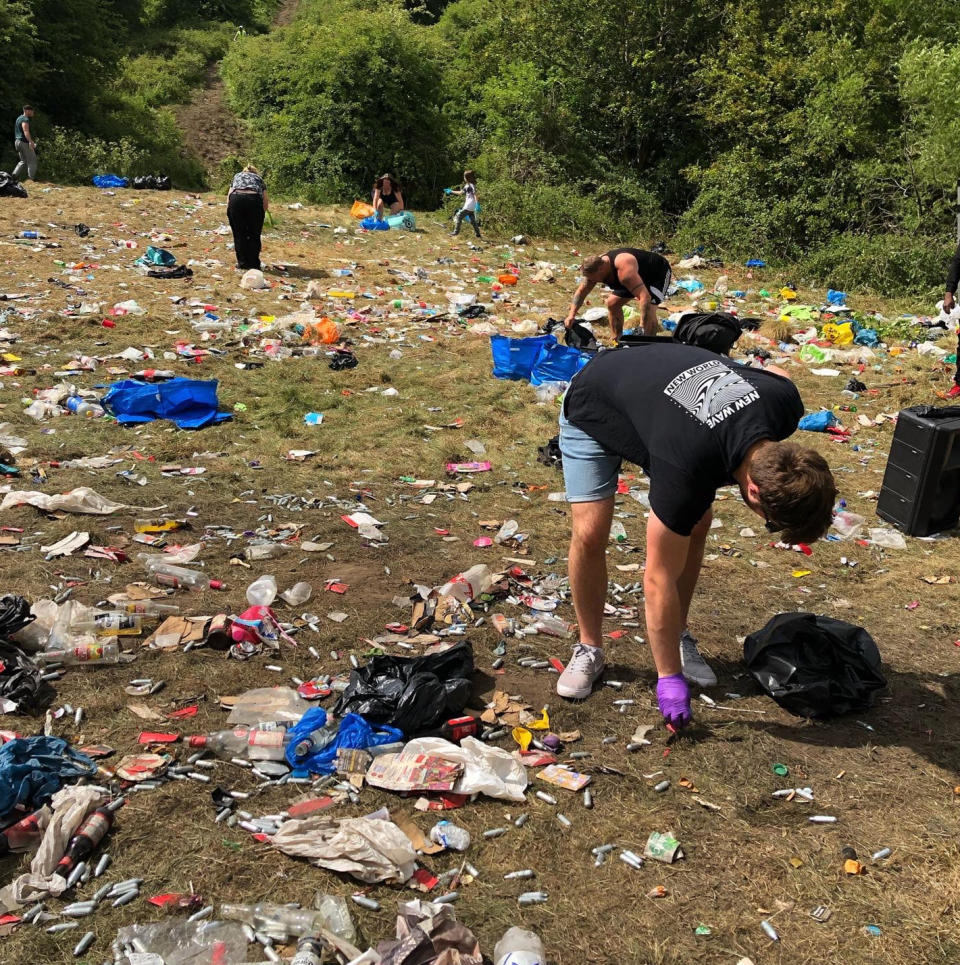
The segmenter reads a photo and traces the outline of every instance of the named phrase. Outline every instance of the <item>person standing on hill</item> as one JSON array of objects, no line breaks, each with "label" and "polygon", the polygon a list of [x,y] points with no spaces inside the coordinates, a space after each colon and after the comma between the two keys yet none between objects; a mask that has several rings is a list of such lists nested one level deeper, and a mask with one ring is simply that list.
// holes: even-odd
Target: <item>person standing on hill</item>
[{"label": "person standing on hill", "polygon": [[574,295],[568,315],[564,323],[567,330],[572,326],[581,307],[590,291],[600,282],[612,291],[605,301],[613,337],[618,340],[622,334],[624,325],[623,306],[635,298],[641,307],[643,334],[654,336],[659,328],[655,307],[666,298],[671,280],[671,269],[666,259],[652,252],[633,248],[620,248],[584,259],[580,268],[583,278]]},{"label": "person standing on hill", "polygon": [[25,105],[22,113],[15,122],[15,146],[19,159],[18,163],[11,174],[18,181],[23,180],[22,176],[25,171],[27,176],[31,180],[36,180],[37,166],[36,145],[32,130],[33,107]]},{"label": "person standing on hill", "polygon": [[[957,249],[949,266],[946,285],[946,290],[943,300],[943,310],[948,313],[952,311],[956,304],[955,296],[960,278],[960,244]],[[947,397],[953,399],[960,398],[960,328],[958,329],[957,361],[955,367],[954,384],[947,393]]]},{"label": "person standing on hill", "polygon": [[238,270],[260,269],[261,237],[265,214],[269,207],[266,184],[254,165],[248,165],[234,177],[228,193],[228,218],[233,234]]},{"label": "person standing on hill", "polygon": [[458,236],[462,221],[467,220],[472,224],[476,237],[481,238],[477,217],[477,211],[478,205],[476,187],[476,173],[467,169],[464,173],[464,184],[462,190],[452,190],[451,194],[464,197],[464,201],[461,207],[455,214],[453,236]]},{"label": "person standing on hill", "polygon": [[386,173],[375,180],[373,187],[373,199],[372,203],[375,210],[375,215],[378,220],[383,220],[385,208],[390,214],[396,214],[404,210],[404,202],[400,184],[394,180],[390,174]]}]

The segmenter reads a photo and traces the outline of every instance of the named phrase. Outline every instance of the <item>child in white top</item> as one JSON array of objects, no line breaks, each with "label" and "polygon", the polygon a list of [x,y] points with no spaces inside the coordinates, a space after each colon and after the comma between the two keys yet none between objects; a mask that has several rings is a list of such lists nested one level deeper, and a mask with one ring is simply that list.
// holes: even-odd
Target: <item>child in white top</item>
[{"label": "child in white top", "polygon": [[461,208],[456,212],[454,228],[452,235],[457,236],[460,230],[461,224],[464,219],[468,220],[472,225],[477,238],[481,238],[477,217],[477,210],[476,173],[468,169],[464,173],[464,184],[462,190],[455,190],[450,193],[465,197]]}]

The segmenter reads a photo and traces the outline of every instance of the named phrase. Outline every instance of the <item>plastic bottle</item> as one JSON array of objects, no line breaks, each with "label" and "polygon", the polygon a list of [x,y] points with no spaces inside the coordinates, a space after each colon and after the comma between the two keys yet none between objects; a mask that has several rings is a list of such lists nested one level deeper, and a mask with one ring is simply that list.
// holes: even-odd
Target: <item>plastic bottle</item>
[{"label": "plastic bottle", "polygon": [[619,543],[624,543],[627,539],[627,533],[623,523],[618,520],[614,520],[611,527],[610,538]]},{"label": "plastic bottle", "polygon": [[498,545],[512,538],[517,532],[519,528],[519,524],[516,520],[510,519],[503,523],[493,539]]},{"label": "plastic bottle", "polygon": [[43,663],[60,662],[66,665],[107,664],[118,663],[120,658],[120,648],[118,642],[93,643],[47,649],[38,653],[35,657]]},{"label": "plastic bottle", "polygon": [[467,602],[487,591],[493,584],[493,573],[486,564],[476,564],[458,575],[441,587],[439,592],[441,596],[449,596],[461,602]]},{"label": "plastic bottle", "polygon": [[194,590],[217,589],[225,589],[225,585],[222,581],[210,580],[206,574],[171,564],[159,556],[144,553],[138,554],[138,558],[149,572],[154,575],[156,581],[162,585],[174,587],[186,587]]},{"label": "plastic bottle", "polygon": [[276,940],[285,941],[291,936],[295,937],[312,936],[326,926],[324,915],[318,911],[306,909],[299,909],[264,902],[254,905],[225,903],[221,905],[220,916],[225,919],[244,922],[265,935]]},{"label": "plastic bottle", "polygon": [[34,230],[25,230],[20,233],[20,238],[27,239],[39,239],[40,236],[38,231]]},{"label": "plastic bottle", "polygon": [[161,603],[150,599],[145,600],[129,601],[122,605],[122,612],[130,614],[138,614],[150,616],[157,616],[176,615],[180,613],[180,607],[176,605],[172,604]]},{"label": "plastic bottle", "polygon": [[325,724],[299,740],[294,748],[293,753],[297,759],[304,759],[328,746],[336,738],[339,728],[338,724],[327,718]]},{"label": "plastic bottle", "polygon": [[261,576],[247,587],[246,598],[250,606],[260,606],[269,607],[276,598],[278,590],[276,579],[273,575],[266,574]]},{"label": "plastic bottle", "polygon": [[471,837],[469,831],[445,820],[437,823],[429,832],[429,836],[432,841],[445,847],[458,851],[465,851],[470,847]]},{"label": "plastic bottle", "polygon": [[76,864],[90,856],[111,828],[115,817],[115,809],[110,806],[101,806],[87,816],[70,842],[66,851],[54,870],[54,874],[67,878]]},{"label": "plastic bottle", "polygon": [[71,629],[88,632],[93,632],[99,635],[139,635],[142,631],[142,619],[139,615],[116,612],[102,612],[93,614],[87,618],[73,623]]},{"label": "plastic bottle", "polygon": [[316,892],[314,896],[313,907],[323,918],[324,926],[327,930],[353,944],[356,939],[356,930],[346,900],[339,896]]},{"label": "plastic bottle", "polygon": [[544,948],[538,936],[532,932],[515,926],[510,928],[496,945],[494,951],[494,962],[498,965],[545,965],[546,959]]},{"label": "plastic bottle", "polygon": [[105,416],[105,411],[103,407],[96,403],[85,400],[78,396],[71,396],[65,400],[65,405],[69,412],[81,416],[89,418],[99,418]]},{"label": "plastic bottle", "polygon": [[271,722],[250,726],[238,725],[232,729],[218,731],[205,735],[192,735],[188,741],[190,747],[206,749],[222,759],[238,757],[254,760],[283,760],[285,749],[290,739],[285,722]]},{"label": "plastic bottle", "polygon": [[74,602],[69,600],[60,605],[55,619],[45,644],[45,649],[61,649],[69,647],[71,642],[70,626],[72,619]]},{"label": "plastic bottle", "polygon": [[294,957],[291,961],[290,965],[322,965],[323,961],[323,946],[319,941],[311,937],[304,937],[298,944],[296,953]]}]

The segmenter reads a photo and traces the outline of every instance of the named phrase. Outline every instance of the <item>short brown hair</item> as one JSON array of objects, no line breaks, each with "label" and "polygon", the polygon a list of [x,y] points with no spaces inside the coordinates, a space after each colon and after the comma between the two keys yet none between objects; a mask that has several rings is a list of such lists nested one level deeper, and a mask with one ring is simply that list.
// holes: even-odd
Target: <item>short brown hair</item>
[{"label": "short brown hair", "polygon": [[815,450],[784,442],[772,442],[758,448],[750,461],[749,476],[757,487],[759,504],[768,522],[768,529],[775,532],[783,529],[783,540],[791,544],[813,542],[824,535],[831,525],[837,489],[833,475],[825,459]]},{"label": "short brown hair", "polygon": [[475,183],[476,179],[476,173],[472,170],[469,169],[464,171],[464,180],[471,183]]},{"label": "short brown hair", "polygon": [[589,275],[595,272],[602,265],[602,255],[595,255],[585,258],[580,267],[581,273],[585,275]]}]

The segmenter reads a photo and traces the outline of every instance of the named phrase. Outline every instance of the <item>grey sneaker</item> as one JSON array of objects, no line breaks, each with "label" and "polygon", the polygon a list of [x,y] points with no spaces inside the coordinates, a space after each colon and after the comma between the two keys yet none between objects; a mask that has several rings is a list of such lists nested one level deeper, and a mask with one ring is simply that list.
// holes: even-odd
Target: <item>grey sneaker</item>
[{"label": "grey sneaker", "polygon": [[700,654],[697,641],[687,629],[681,634],[680,651],[682,670],[684,676],[689,682],[694,683],[702,687],[712,687],[718,683],[716,675]]},{"label": "grey sneaker", "polygon": [[605,666],[605,658],[602,648],[590,646],[579,643],[574,646],[571,659],[558,679],[557,692],[559,696],[575,699],[584,699],[590,695],[595,683],[602,673]]}]

